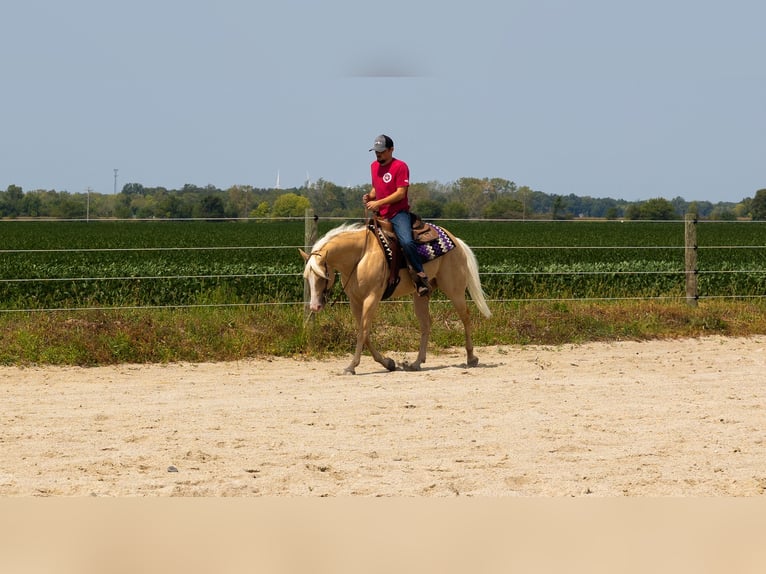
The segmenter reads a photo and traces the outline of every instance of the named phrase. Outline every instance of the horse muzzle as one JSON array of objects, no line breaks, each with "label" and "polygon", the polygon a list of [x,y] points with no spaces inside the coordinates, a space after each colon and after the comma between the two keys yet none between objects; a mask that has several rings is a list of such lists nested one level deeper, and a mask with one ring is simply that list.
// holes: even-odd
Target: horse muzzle
[{"label": "horse muzzle", "polygon": [[315,295],[312,295],[309,307],[312,312],[318,312],[322,310],[326,306],[327,298],[327,291],[325,290]]}]

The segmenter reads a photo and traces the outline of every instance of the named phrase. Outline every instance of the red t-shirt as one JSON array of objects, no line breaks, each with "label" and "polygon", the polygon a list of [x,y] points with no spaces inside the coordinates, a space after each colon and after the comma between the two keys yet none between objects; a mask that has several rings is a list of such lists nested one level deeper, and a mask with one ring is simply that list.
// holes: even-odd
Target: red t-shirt
[{"label": "red t-shirt", "polygon": [[[409,169],[406,162],[393,158],[389,164],[384,166],[375,161],[371,165],[371,169],[372,185],[376,193],[376,199],[382,199],[394,193],[400,187],[409,187]],[[391,218],[399,212],[409,210],[409,206],[407,194],[403,199],[396,203],[383,205],[380,209],[380,215],[385,218]]]}]

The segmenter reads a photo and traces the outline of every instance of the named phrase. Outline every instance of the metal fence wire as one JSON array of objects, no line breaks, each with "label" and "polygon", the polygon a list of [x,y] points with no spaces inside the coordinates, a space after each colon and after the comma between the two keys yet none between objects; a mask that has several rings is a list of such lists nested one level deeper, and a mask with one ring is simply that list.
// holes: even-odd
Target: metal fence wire
[{"label": "metal fence wire", "polygon": [[[493,221],[507,241],[498,245],[496,239],[470,245],[479,260],[481,278],[489,303],[512,303],[564,301],[684,300],[693,305],[704,299],[761,299],[766,296],[766,246],[756,242],[763,234],[763,222],[726,222],[727,234],[717,233],[723,226],[718,222],[707,222],[688,217],[683,221],[650,222],[671,230],[661,236],[675,238],[662,244],[651,244],[652,239],[642,236],[640,241],[628,242],[631,233],[622,234],[618,243],[606,244],[610,234],[597,235],[591,244],[584,243],[587,236],[572,232],[580,221]],[[109,247],[55,246],[0,248],[0,260],[4,267],[0,281],[0,313],[223,307],[303,306],[306,302],[303,288],[302,263],[296,252],[310,245],[161,245],[142,247]],[[107,274],[108,269],[121,270],[118,263],[88,266],[89,257],[115,262],[128,257],[147,265],[134,267],[139,272]],[[550,244],[548,239],[533,243],[534,234],[522,237],[515,231],[530,225],[572,241]],[[290,261],[282,265],[220,265],[223,257],[231,258],[235,253],[242,261],[272,259]],[[304,240],[318,236],[318,219],[306,214]],[[78,269],[92,272],[71,274],[63,273],[69,260],[80,261]],[[181,272],[177,261],[200,261],[193,272]],[[468,228],[483,222],[450,220],[451,224]],[[252,288],[258,295],[248,299],[240,294]],[[449,225],[435,219],[437,225]],[[267,286],[278,288],[268,292]]]}]

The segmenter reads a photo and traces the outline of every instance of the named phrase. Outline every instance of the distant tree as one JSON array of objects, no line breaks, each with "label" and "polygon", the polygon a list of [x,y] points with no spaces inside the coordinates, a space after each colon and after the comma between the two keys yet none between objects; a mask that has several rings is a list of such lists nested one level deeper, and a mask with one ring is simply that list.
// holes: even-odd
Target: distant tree
[{"label": "distant tree", "polygon": [[131,199],[130,195],[124,194],[122,193],[118,195],[115,204],[115,213],[116,217],[124,219],[130,218],[134,215],[131,209]]},{"label": "distant tree", "polygon": [[680,218],[671,202],[663,198],[655,198],[643,202],[640,206],[640,219],[645,220],[672,220]]},{"label": "distant tree", "polygon": [[339,204],[330,215],[334,216],[355,217],[362,217],[364,212],[364,207],[360,198],[370,189],[368,185],[357,186],[341,188],[340,192]]},{"label": "distant tree", "polygon": [[5,192],[0,192],[0,216],[9,216],[14,217],[20,215],[21,213],[23,197],[23,191],[21,187],[16,185],[9,185]]},{"label": "distant tree", "polygon": [[[559,219],[576,216],[636,219],[677,219],[692,208],[700,218],[723,219],[752,217],[766,220],[766,189],[759,190],[754,198],[745,198],[738,203],[699,201],[686,202],[682,197],[676,197],[669,201],[661,198],[631,203],[627,201],[570,194],[563,196],[536,191],[502,178],[461,178],[455,182],[443,184],[436,182],[413,183],[410,188],[410,201],[414,211],[423,217],[458,219],[481,218],[531,218],[552,217]],[[289,216],[303,216],[307,199],[320,217],[362,218],[364,213],[360,198],[370,188],[368,183],[356,186],[339,186],[331,182],[320,179],[303,187],[284,190],[272,188],[254,188],[249,185],[235,185],[224,191],[210,184],[205,186],[185,184],[179,189],[168,190],[162,187],[145,187],[139,183],[126,183],[118,195],[90,193],[90,216],[127,218],[144,217],[177,218],[201,217],[206,218]],[[12,185],[6,190],[0,190],[0,217],[85,217],[86,197],[83,193],[73,194],[39,189],[24,193],[19,186]]]},{"label": "distant tree", "polygon": [[275,217],[300,217],[304,216],[306,209],[310,208],[311,204],[308,198],[300,196],[294,193],[286,193],[278,197],[274,203],[271,214]]},{"label": "distant tree", "polygon": [[143,219],[150,219],[161,215],[158,213],[156,197],[155,195],[145,195],[147,196],[138,195],[132,197],[131,204],[135,217]]},{"label": "distant tree", "polygon": [[208,218],[221,218],[225,217],[224,203],[221,197],[217,195],[207,195],[201,199],[200,210],[197,217]]},{"label": "distant tree", "polygon": [[269,216],[270,210],[270,204],[266,201],[262,201],[253,209],[249,212],[249,217],[254,218],[265,218]]},{"label": "distant tree", "polygon": [[531,210],[532,189],[527,186],[521,186],[517,192],[517,196],[522,205],[522,219],[526,219]]},{"label": "distant tree", "polygon": [[485,206],[497,195],[488,179],[468,178],[461,178],[455,182],[449,195],[451,200],[461,203],[467,208],[469,217],[477,218],[481,217]]},{"label": "distant tree", "polygon": [[695,201],[697,207],[697,211],[698,217],[702,218],[709,217],[715,207],[711,202],[702,200],[704,201]]},{"label": "distant tree", "polygon": [[529,201],[526,206],[526,211],[527,215],[532,215],[536,214],[541,215],[549,215],[552,209],[553,196],[540,191],[532,191],[530,195]]},{"label": "distant tree", "polygon": [[518,190],[515,182],[511,181],[501,178],[490,178],[489,181],[489,185],[491,190],[498,194],[514,193]]},{"label": "distant tree", "polygon": [[128,195],[146,195],[146,190],[142,184],[136,183],[128,183],[123,186],[121,193]]},{"label": "distant tree", "polygon": [[551,206],[551,219],[562,219],[564,210],[566,206],[566,203],[564,197],[559,195],[553,195],[553,200]]},{"label": "distant tree", "polygon": [[362,196],[365,192],[356,192],[340,186],[330,181],[320,178],[305,190],[306,196],[309,200],[317,215],[321,217],[327,217],[335,215],[342,215],[349,212],[349,210],[361,212],[363,210],[362,201]]},{"label": "distant tree", "polygon": [[740,202],[733,207],[733,212],[737,218],[746,218],[750,212],[752,198],[745,198]]},{"label": "distant tree", "polygon": [[753,220],[766,220],[766,188],[757,191],[750,204],[750,212]]},{"label": "distant tree", "polygon": [[119,195],[96,193],[91,193],[90,204],[90,216],[92,219],[101,218],[109,218],[115,216],[115,206],[118,199]]},{"label": "distant tree", "polygon": [[448,219],[467,219],[469,216],[469,212],[467,207],[463,204],[459,202],[452,201],[445,204],[442,212],[444,217]]},{"label": "distant tree", "polygon": [[184,205],[180,198],[175,193],[171,194],[165,193],[159,198],[156,205],[156,216],[163,218],[181,218],[188,217],[192,214],[190,210],[185,210]]},{"label": "distant tree", "polygon": [[440,202],[430,199],[424,199],[418,201],[413,204],[413,211],[422,218],[439,218],[442,214],[442,205]]},{"label": "distant tree", "polygon": [[37,217],[41,215],[42,209],[42,201],[39,194],[31,193],[26,193],[22,202],[22,214],[32,217]]},{"label": "distant tree", "polygon": [[246,185],[235,185],[226,190],[225,211],[227,217],[246,217],[249,210],[249,202],[253,195],[253,190],[252,186]]},{"label": "distant tree", "polygon": [[710,219],[720,221],[735,221],[737,218],[735,213],[733,210],[724,208],[717,207],[712,210],[710,214]]},{"label": "distant tree", "polygon": [[696,204],[693,210],[690,208],[690,204],[686,200],[679,196],[677,196],[668,202],[673,206],[674,213],[679,215],[687,213],[692,213],[699,214],[699,208]]},{"label": "distant tree", "polygon": [[639,204],[635,203],[631,203],[625,208],[624,215],[625,219],[630,220],[637,220],[641,219],[641,209]]},{"label": "distant tree", "polygon": [[591,215],[592,209],[593,199],[588,196],[581,197],[574,194],[570,194],[565,197],[566,207],[569,214],[575,216],[587,216]]},{"label": "distant tree", "polygon": [[204,188],[200,187],[196,185],[187,183],[183,185],[182,189],[180,191],[184,194],[190,194],[201,193],[205,191]]},{"label": "distant tree", "polygon": [[56,206],[55,210],[51,215],[62,218],[69,219],[74,219],[85,218],[86,214],[86,206],[84,201],[77,197],[67,192],[61,192],[59,195],[59,201]]},{"label": "distant tree", "polygon": [[434,181],[416,182],[410,184],[409,193],[410,201],[429,199],[439,201],[443,207],[448,199],[448,194],[452,187],[449,183],[447,185]]},{"label": "distant tree", "polygon": [[428,183],[411,183],[408,189],[408,195],[411,205],[416,203],[419,201],[432,200],[436,200],[437,196],[434,192],[432,186]]},{"label": "distant tree", "polygon": [[521,218],[523,209],[522,202],[507,195],[503,195],[496,200],[490,203],[484,208],[483,217],[489,219],[508,219]]}]

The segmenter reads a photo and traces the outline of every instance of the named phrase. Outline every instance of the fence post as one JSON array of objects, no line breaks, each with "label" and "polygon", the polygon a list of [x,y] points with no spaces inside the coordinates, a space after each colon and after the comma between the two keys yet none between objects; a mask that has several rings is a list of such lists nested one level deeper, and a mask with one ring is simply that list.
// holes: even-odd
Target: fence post
[{"label": "fence post", "polygon": [[691,306],[696,306],[698,299],[698,287],[697,283],[698,275],[697,254],[698,250],[697,239],[697,218],[695,213],[687,213],[685,216],[685,262],[686,284],[686,301]]},{"label": "fence post", "polygon": [[[312,247],[317,240],[318,232],[318,218],[314,213],[313,209],[308,208],[305,210],[304,229],[304,250],[308,253],[310,253]],[[309,307],[310,301],[310,289],[307,281],[304,278],[304,313],[306,320],[310,315],[310,311]]]}]

